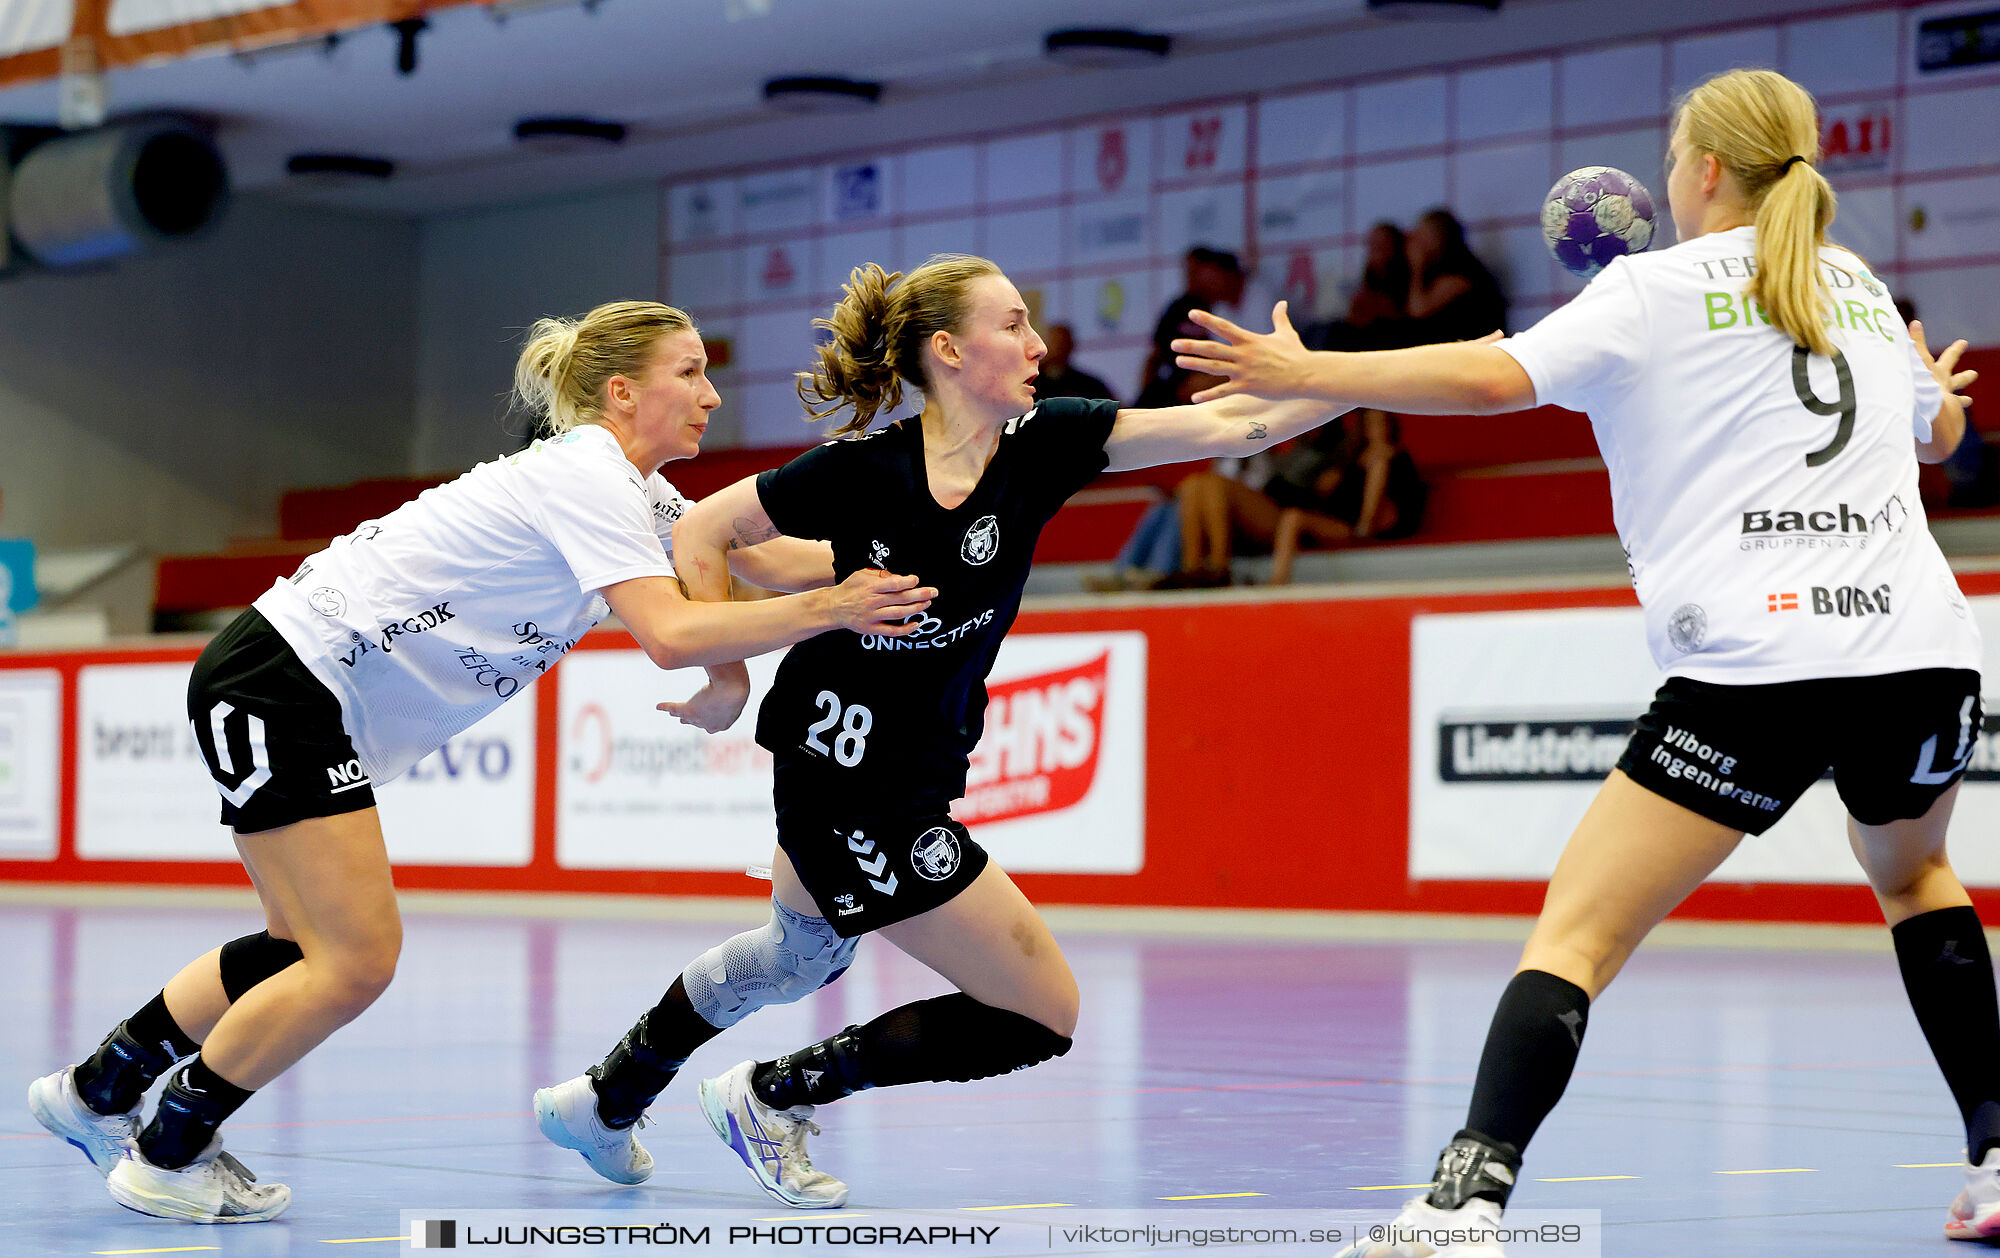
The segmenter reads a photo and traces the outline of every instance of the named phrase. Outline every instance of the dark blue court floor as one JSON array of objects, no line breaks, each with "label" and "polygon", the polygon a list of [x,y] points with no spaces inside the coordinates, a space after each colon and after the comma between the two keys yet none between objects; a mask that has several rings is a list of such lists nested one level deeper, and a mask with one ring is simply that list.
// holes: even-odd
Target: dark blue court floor
[{"label": "dark blue court floor", "polygon": [[[692,955],[734,929],[723,922],[410,912],[401,973],[380,1003],[256,1098],[225,1129],[230,1149],[264,1177],[292,1185],[292,1210],[273,1224],[207,1229],[147,1220],[116,1207],[87,1163],[32,1123],[21,1100],[31,1078],[86,1054],[108,1027],[149,998],[182,960],[260,923],[238,908],[85,907],[0,903],[0,943],[11,998],[0,1031],[8,1104],[0,1109],[0,1256],[170,1252],[351,1255],[400,1253],[401,1212],[486,1209],[745,1210],[781,1215],[706,1127],[693,1104],[693,1083],[748,1056],[769,1057],[943,988],[941,980],[876,940],[836,985],[797,1005],[767,1010],[702,1049],[656,1106],[644,1138],[660,1166],[649,1184],[621,1190],[538,1137],[529,1112],[531,1091],[594,1063]],[[1461,1121],[1488,1016],[1518,952],[1515,943],[1328,939],[1183,931],[1151,918],[1137,931],[1108,922],[1057,929],[1081,982],[1084,1009],[1074,1052],[1029,1072],[969,1085],[928,1085],[863,1094],[822,1110],[816,1162],[852,1184],[851,1210],[913,1208],[984,1218],[979,1209],[1321,1209],[1394,1211]],[[1957,1116],[1904,1002],[1891,955],[1850,949],[1677,947],[1642,953],[1594,1010],[1578,1078],[1532,1148],[1516,1207],[1605,1212],[1605,1254],[1621,1258],[1947,1254],[1941,1220],[1960,1184]]]}]

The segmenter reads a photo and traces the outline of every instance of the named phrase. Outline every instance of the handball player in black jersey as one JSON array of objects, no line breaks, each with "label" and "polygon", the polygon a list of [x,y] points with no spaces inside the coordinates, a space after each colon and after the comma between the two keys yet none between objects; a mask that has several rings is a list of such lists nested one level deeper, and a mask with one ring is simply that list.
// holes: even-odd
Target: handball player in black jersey
[{"label": "handball player in black jersey", "polygon": [[[877,932],[959,988],[952,994],[906,1005],[770,1062],[747,1062],[699,1086],[703,1114],[771,1196],[800,1209],[841,1206],[848,1186],[813,1167],[804,1148],[813,1107],[867,1088],[924,1081],[969,1081],[1022,1069],[1068,1052],[1079,1012],[1078,986],[1048,926],[1007,875],[950,814],[983,726],[986,676],[1017,611],[1040,530],[1067,499],[1101,472],[1253,452],[1321,424],[1338,412],[1323,402],[1272,403],[1248,397],[1156,410],[1122,410],[1116,401],[1053,399],[1036,406],[1033,385],[1045,348],[1014,285],[986,259],[944,254],[905,276],[860,267],[824,327],[831,335],[799,389],[815,419],[852,410],[833,441],[697,504],[675,530],[679,570],[694,598],[726,599],[726,554],[782,536],[830,541],[837,575],[878,568],[913,574],[937,594],[906,636],[822,635],[793,647],[758,715],[757,741],[774,754],[777,840],[772,921],[697,957],[600,1065],[583,1077],[536,1094],[542,1131],[613,1180],[636,1183],[651,1163],[632,1135],[640,1116],[696,1047],[761,1006],[798,999],[839,977],[863,933]],[[905,384],[923,391],[922,413],[867,431],[900,403]]]}]

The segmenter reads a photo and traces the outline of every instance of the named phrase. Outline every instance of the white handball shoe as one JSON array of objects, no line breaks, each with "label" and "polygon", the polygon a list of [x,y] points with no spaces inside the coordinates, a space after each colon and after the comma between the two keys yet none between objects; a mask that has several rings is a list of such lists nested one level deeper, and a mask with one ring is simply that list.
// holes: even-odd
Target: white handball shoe
[{"label": "white handball shoe", "polygon": [[1966,1188],[1953,1202],[1943,1231],[1948,1239],[1973,1241],[2000,1237],[2000,1149],[1989,1150],[1981,1164],[1965,1166]]},{"label": "white handball shoe", "polygon": [[[1504,1252],[1495,1239],[1476,1239],[1483,1234],[1489,1236],[1500,1226],[1501,1208],[1487,1199],[1474,1199],[1455,1209],[1447,1210],[1432,1207],[1424,1196],[1408,1202],[1392,1223],[1369,1229],[1358,1241],[1336,1253],[1335,1258],[1504,1258]],[[1450,1238],[1469,1235],[1475,1239],[1455,1241]]]},{"label": "white handball shoe", "polygon": [[649,1122],[643,1115],[628,1128],[616,1129],[606,1126],[598,1113],[596,1091],[588,1074],[537,1091],[534,1096],[534,1109],[539,1130],[551,1143],[578,1152],[590,1167],[605,1179],[623,1185],[637,1185],[650,1177],[655,1169],[654,1159],[636,1138],[637,1129]]},{"label": "white handball shoe", "polygon": [[275,1218],[289,1206],[290,1189],[282,1184],[261,1185],[242,1163],[222,1149],[222,1138],[217,1135],[193,1162],[177,1170],[162,1169],[147,1161],[134,1143],[106,1178],[110,1196],[122,1206],[143,1214],[194,1223],[221,1224],[257,1222]]},{"label": "white handball shoe", "polygon": [[69,1067],[31,1082],[28,1092],[28,1111],[45,1129],[82,1151],[101,1175],[109,1175],[139,1132],[139,1106],[124,1114],[100,1115],[86,1106],[74,1085],[74,1067]]},{"label": "white handball shoe", "polygon": [[717,1135],[737,1153],[765,1193],[785,1204],[800,1209],[830,1209],[842,1206],[850,1195],[847,1184],[813,1167],[804,1142],[808,1133],[818,1135],[821,1129],[810,1120],[814,1107],[800,1105],[784,1111],[771,1108],[756,1097],[750,1083],[756,1062],[746,1061],[722,1075],[701,1082],[697,1091],[702,1112]]}]

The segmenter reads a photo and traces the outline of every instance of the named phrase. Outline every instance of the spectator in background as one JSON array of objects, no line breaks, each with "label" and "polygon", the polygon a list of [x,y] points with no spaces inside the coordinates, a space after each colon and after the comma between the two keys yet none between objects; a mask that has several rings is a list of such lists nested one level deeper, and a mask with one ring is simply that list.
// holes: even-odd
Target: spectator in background
[{"label": "spectator in background", "polygon": [[1037,403],[1052,397],[1071,397],[1091,399],[1112,399],[1116,397],[1101,379],[1073,367],[1070,362],[1075,342],[1072,327],[1059,323],[1049,327],[1045,340],[1047,351],[1034,384],[1034,390]]},{"label": "spectator in background", "polygon": [[[1163,588],[1211,588],[1232,584],[1231,561],[1240,550],[1259,554],[1272,543],[1281,517],[1288,508],[1322,508],[1319,485],[1336,485],[1343,459],[1350,459],[1357,449],[1337,422],[1244,461],[1237,477],[1215,470],[1195,473],[1175,489],[1182,522],[1182,571],[1161,584]],[[1203,388],[1214,378],[1200,378]]]},{"label": "spectator in background", "polygon": [[1235,254],[1203,246],[1191,249],[1185,256],[1185,291],[1166,307],[1157,323],[1135,407],[1143,409],[1170,407],[1182,404],[1180,398],[1189,373],[1177,366],[1169,344],[1177,337],[1204,337],[1207,332],[1188,318],[1193,309],[1214,310],[1219,304],[1234,307],[1241,304],[1246,277],[1240,261]]},{"label": "spectator in background", "polygon": [[1361,350],[1387,347],[1394,342],[1384,341],[1384,333],[1404,319],[1410,288],[1410,266],[1406,253],[1406,235],[1393,223],[1381,220],[1370,229],[1363,275],[1349,302],[1345,318],[1322,326],[1316,347],[1334,350]]},{"label": "spectator in background", "polygon": [[1274,585],[1289,584],[1297,553],[1305,545],[1337,546],[1373,538],[1389,540],[1412,535],[1420,523],[1427,490],[1408,451],[1401,446],[1398,418],[1385,412],[1371,409],[1353,412],[1344,418],[1344,446],[1313,484],[1316,506],[1286,506],[1277,519],[1272,542]]},{"label": "spectator in background", "polygon": [[1494,274],[1470,251],[1461,222],[1448,210],[1438,207],[1423,215],[1408,236],[1406,249],[1410,278],[1406,309],[1408,335],[1399,344],[1415,345],[1475,339],[1505,327],[1506,299]]}]

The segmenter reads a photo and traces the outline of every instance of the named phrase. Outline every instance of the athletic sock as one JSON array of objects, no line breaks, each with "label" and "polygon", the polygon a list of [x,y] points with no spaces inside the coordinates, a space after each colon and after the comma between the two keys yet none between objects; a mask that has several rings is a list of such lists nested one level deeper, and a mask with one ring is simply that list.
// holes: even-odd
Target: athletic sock
[{"label": "athletic sock", "polygon": [[829,1039],[753,1068],[751,1091],[765,1104],[777,1109],[823,1104],[869,1088],[927,1081],[970,1081],[1026,1068],[1068,1052],[1073,1041],[1024,1015],[982,1003],[963,993],[954,993],[893,1008],[864,1026],[851,1026]]},{"label": "athletic sock", "polygon": [[172,1171],[187,1166],[207,1148],[217,1128],[255,1093],[232,1084],[213,1071],[199,1055],[166,1083],[153,1119],[139,1135],[139,1147],[149,1164]]},{"label": "athletic sock", "polygon": [[163,991],[112,1031],[89,1058],[75,1068],[73,1081],[83,1103],[96,1113],[106,1115],[128,1113],[158,1078],[180,1060],[199,1052],[199,1045],[184,1033],[167,1009]]},{"label": "athletic sock", "polygon": [[1481,1059],[1465,1127],[1492,1142],[1510,1146],[1518,1156],[1559,1101],[1574,1070],[1588,1018],[1589,997],[1579,986],[1544,971],[1527,970],[1515,974],[1498,1003]]},{"label": "athletic sock", "polygon": [[605,1059],[587,1072],[597,1093],[599,1118],[610,1128],[619,1129],[633,1125],[672,1080],[696,1048],[721,1033],[695,1011],[678,976],[658,1004],[643,1014]]},{"label": "athletic sock", "polygon": [[1901,973],[1915,1015],[1959,1108],[1967,1130],[1968,1161],[1977,1166],[1991,1148],[2000,1147],[2000,1027],[2000,1005],[1989,948],[1976,910],[1968,905],[1919,913],[1891,929]]}]

